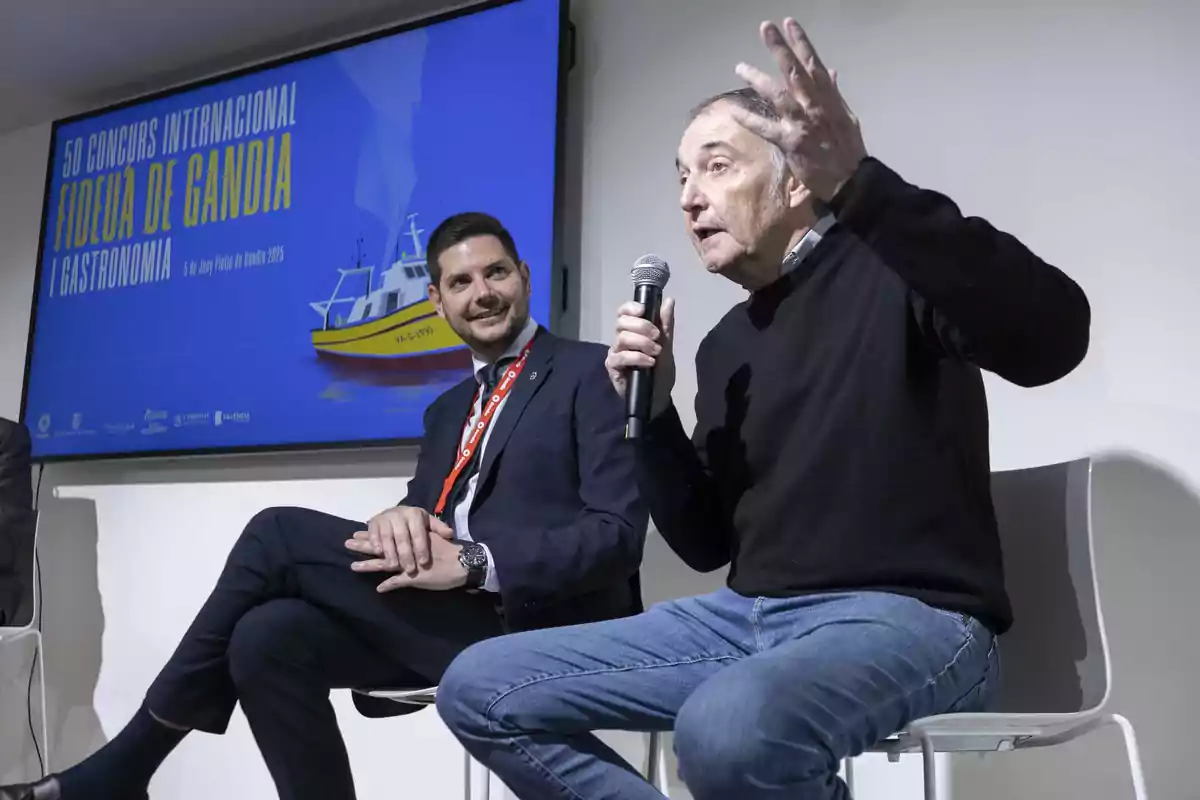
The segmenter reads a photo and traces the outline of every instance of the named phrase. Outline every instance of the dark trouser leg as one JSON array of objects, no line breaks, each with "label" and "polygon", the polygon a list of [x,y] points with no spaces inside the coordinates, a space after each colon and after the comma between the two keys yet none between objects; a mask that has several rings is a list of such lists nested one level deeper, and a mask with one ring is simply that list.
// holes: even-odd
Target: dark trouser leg
[{"label": "dark trouser leg", "polygon": [[393,661],[359,639],[327,613],[300,599],[278,599],[258,606],[243,616],[236,626],[228,648],[229,672],[253,733],[282,800],[352,800],[355,796],[349,761],[329,697],[330,687],[420,683],[421,676],[404,674]]},{"label": "dark trouser leg", "polygon": [[[127,800],[144,795],[147,782],[184,733],[166,725],[222,733],[241,694],[253,730],[283,797],[352,797],[345,752],[328,704],[328,689],[408,681],[418,676],[435,683],[454,656],[468,644],[501,633],[501,623],[488,596],[407,589],[380,596],[374,589],[383,576],[353,573],[348,566],[356,557],[344,548],[344,541],[364,525],[304,509],[272,509],[255,515],[233,548],[215,588],[148,693],[145,706],[113,741],[59,778],[64,800]],[[308,781],[308,770],[314,763],[329,771],[324,783]],[[324,682],[314,679],[314,664],[324,664]],[[345,655],[334,663],[328,655],[336,650]],[[320,786],[338,786],[337,791],[321,793]],[[279,669],[279,684],[273,684],[273,669]]]},{"label": "dark trouser leg", "polygon": [[[374,590],[384,576],[351,572],[349,564],[358,557],[344,548],[344,541],[365,525],[306,509],[277,507],[254,516],[233,548],[216,586],[147,695],[147,705],[157,718],[185,727],[216,733],[224,732],[239,695],[230,672],[229,648],[237,626],[248,613],[271,600],[293,598],[303,600],[372,648],[380,659],[390,661],[401,675],[416,673],[434,683],[460,650],[474,642],[501,633],[501,624],[489,597],[457,591],[441,592],[407,589],[381,595]],[[371,683],[344,676],[346,685]]]}]

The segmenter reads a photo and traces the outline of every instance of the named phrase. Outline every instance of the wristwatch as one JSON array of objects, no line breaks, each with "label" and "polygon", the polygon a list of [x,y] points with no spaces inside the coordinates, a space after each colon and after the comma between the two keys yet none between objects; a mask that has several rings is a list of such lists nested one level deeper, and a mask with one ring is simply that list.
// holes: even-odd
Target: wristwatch
[{"label": "wristwatch", "polygon": [[485,548],[480,544],[473,542],[463,542],[458,556],[459,562],[467,570],[467,576],[465,588],[478,590],[482,587],[486,579],[488,561]]}]

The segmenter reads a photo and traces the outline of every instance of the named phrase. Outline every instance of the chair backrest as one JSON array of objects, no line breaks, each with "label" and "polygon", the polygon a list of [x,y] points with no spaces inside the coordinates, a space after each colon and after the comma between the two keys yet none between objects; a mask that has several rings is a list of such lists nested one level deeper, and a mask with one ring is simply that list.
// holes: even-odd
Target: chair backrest
[{"label": "chair backrest", "polygon": [[1006,585],[1014,611],[1014,626],[1000,639],[1001,681],[993,711],[1011,713],[1068,713],[1097,709],[1106,702],[1110,684],[1110,664],[1096,579],[1091,518],[1092,459],[1082,459],[1070,462],[992,473],[992,494],[1000,532]]}]

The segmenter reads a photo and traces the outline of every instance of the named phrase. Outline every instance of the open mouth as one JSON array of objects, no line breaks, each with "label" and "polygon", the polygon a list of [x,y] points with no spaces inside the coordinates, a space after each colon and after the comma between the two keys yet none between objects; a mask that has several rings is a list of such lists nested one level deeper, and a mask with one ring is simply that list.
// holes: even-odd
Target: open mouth
[{"label": "open mouth", "polygon": [[472,321],[484,321],[501,317],[505,313],[505,309],[500,309],[498,310],[478,315],[472,318]]},{"label": "open mouth", "polygon": [[722,229],[711,227],[698,227],[693,228],[693,232],[699,242],[703,242],[714,235],[722,232]]}]

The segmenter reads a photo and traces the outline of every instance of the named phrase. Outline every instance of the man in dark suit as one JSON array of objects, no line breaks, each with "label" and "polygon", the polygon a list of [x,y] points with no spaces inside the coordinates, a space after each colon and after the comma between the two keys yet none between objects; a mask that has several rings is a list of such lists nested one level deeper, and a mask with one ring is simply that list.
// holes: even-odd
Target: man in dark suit
[{"label": "man in dark suit", "polygon": [[31,444],[28,430],[21,424],[0,417],[0,626],[12,623],[25,594],[22,573],[24,556],[31,555],[35,524],[35,517],[32,504],[31,459]]},{"label": "man in dark suit", "polygon": [[[473,642],[506,632],[615,618],[640,610],[636,579],[648,516],[636,492],[634,455],[623,437],[623,405],[606,377],[604,346],[556,338],[529,318],[530,277],[509,233],[492,217],[472,212],[449,218],[432,233],[427,253],[432,303],[472,350],[477,373],[437,399],[425,414],[425,437],[405,501],[363,524],[300,508],[272,508],[255,515],[236,544],[216,586],[130,724],[106,746],[76,767],[31,786],[0,788],[0,800],[129,800],[143,796],[155,770],[189,730],[222,733],[239,701],[283,800],[348,800],[355,796],[349,763],[328,695],[331,688],[435,684],[456,654]],[[370,715],[402,713],[396,704],[356,697],[360,710]]]}]

